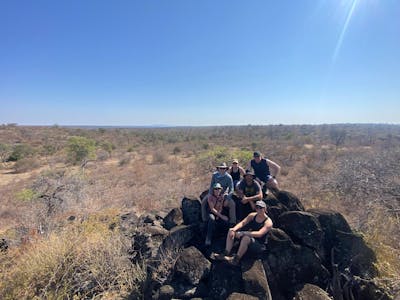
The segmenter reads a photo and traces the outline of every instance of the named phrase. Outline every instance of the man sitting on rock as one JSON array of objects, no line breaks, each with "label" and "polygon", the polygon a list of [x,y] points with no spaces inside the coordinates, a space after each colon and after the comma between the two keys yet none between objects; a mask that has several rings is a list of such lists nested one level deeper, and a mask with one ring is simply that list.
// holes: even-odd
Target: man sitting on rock
[{"label": "man sitting on rock", "polygon": [[222,187],[222,193],[224,198],[227,202],[229,209],[229,223],[233,226],[236,222],[236,207],[235,203],[231,197],[234,189],[233,186],[233,181],[231,176],[227,172],[228,167],[225,162],[217,166],[217,171],[213,173],[211,180],[209,191],[208,195],[204,197],[201,202],[202,218],[203,221],[206,222],[208,221],[207,207],[208,196],[213,194],[213,188],[214,184],[219,183]]},{"label": "man sitting on rock", "polygon": [[[232,228],[230,228],[227,235],[225,252],[221,254],[212,253],[211,258],[219,260],[224,260],[233,265],[239,265],[240,260],[250,247],[254,253],[255,252],[259,253],[264,250],[265,239],[268,231],[272,228],[273,224],[271,220],[266,213],[266,205],[264,201],[260,200],[256,202],[256,212],[250,213],[247,217]],[[230,255],[234,242],[235,238],[241,240],[237,254],[232,256]]]},{"label": "man sitting on rock", "polygon": [[255,182],[255,177],[254,173],[249,170],[246,170],[243,180],[239,184],[236,193],[237,195],[232,197],[236,199],[237,215],[239,220],[241,220],[247,216],[250,213],[256,210],[256,201],[262,200],[262,192],[260,184],[256,180]]},{"label": "man sitting on rock", "polygon": [[253,170],[257,180],[262,187],[264,195],[267,188],[276,190],[280,190],[279,189],[278,183],[276,179],[280,171],[281,167],[276,163],[266,158],[264,158],[260,152],[257,151],[253,153],[253,159],[249,163],[248,169]]},{"label": "man sitting on rock", "polygon": [[205,243],[206,246],[210,246],[212,241],[213,234],[217,226],[218,230],[225,230],[225,233],[229,226],[229,219],[227,215],[223,214],[224,210],[228,207],[228,201],[230,200],[225,200],[222,194],[222,187],[220,183],[215,183],[213,187],[213,194],[208,196],[208,218],[207,233]]}]

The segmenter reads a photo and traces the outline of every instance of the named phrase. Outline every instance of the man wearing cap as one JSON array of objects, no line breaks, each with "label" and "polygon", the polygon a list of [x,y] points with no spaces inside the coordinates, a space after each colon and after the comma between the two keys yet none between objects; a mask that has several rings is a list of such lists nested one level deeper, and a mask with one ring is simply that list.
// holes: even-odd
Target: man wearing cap
[{"label": "man wearing cap", "polygon": [[279,190],[278,183],[276,179],[280,171],[281,167],[276,163],[266,158],[262,157],[261,153],[256,150],[253,154],[253,158],[250,162],[248,168],[253,170],[257,180],[263,188],[263,192],[265,193],[267,188],[273,189],[275,190]]},{"label": "man wearing cap", "polygon": [[[211,180],[209,191],[208,195],[212,195],[213,189],[214,184],[219,183],[222,187],[222,193],[229,206],[229,223],[236,224],[236,207],[235,203],[231,198],[233,191],[233,181],[231,176],[226,172],[228,168],[225,162],[216,166],[217,171],[213,173]],[[208,219],[207,210],[206,211],[208,197],[207,196],[202,199],[201,207],[202,211],[202,218],[205,223]]]},{"label": "man wearing cap", "polygon": [[239,184],[237,190],[237,197],[241,201],[237,201],[236,205],[237,207],[237,213],[240,221],[251,212],[255,211],[256,201],[262,200],[262,190],[260,185],[256,180],[255,182],[255,177],[254,173],[249,170],[246,170],[243,180]]},{"label": "man wearing cap", "polygon": [[[211,259],[224,260],[234,265],[239,265],[240,260],[249,248],[253,254],[259,254],[265,250],[265,245],[266,235],[273,225],[272,221],[266,213],[266,205],[264,201],[260,200],[256,202],[256,212],[252,212],[244,219],[233,227],[229,229],[226,240],[226,247],[224,253],[219,254],[213,253],[211,255]],[[235,239],[240,239],[240,245],[237,254],[232,256],[231,253]]]}]

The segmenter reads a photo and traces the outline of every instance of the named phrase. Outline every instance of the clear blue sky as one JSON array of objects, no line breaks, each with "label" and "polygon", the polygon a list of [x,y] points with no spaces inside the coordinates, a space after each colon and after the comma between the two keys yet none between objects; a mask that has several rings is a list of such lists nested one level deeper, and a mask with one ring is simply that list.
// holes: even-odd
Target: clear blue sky
[{"label": "clear blue sky", "polygon": [[400,0],[320,0],[238,1],[192,0],[106,1],[96,0],[40,1],[0,0],[0,123],[14,123],[30,125],[146,125],[156,124],[177,125],[306,124],[327,123],[400,123]]}]

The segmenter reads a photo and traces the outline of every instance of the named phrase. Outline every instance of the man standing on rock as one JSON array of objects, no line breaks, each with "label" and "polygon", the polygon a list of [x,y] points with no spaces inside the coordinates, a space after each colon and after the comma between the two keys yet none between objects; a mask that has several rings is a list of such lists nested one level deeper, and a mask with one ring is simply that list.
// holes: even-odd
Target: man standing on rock
[{"label": "man standing on rock", "polygon": [[256,150],[253,154],[253,159],[249,163],[248,169],[253,170],[257,180],[262,187],[264,195],[267,188],[276,190],[280,190],[279,189],[278,183],[276,179],[280,171],[281,167],[276,163],[268,159],[263,157],[261,153]]},{"label": "man standing on rock", "polygon": [[227,172],[228,167],[225,162],[217,166],[216,165],[217,171],[213,173],[210,184],[209,193],[202,200],[201,205],[202,215],[202,219],[204,222],[208,222],[207,205],[208,195],[214,194],[213,193],[213,188],[216,183],[219,183],[222,187],[222,193],[224,198],[227,202],[229,209],[229,223],[232,225],[236,224],[236,207],[235,203],[231,197],[234,190],[232,177]]}]

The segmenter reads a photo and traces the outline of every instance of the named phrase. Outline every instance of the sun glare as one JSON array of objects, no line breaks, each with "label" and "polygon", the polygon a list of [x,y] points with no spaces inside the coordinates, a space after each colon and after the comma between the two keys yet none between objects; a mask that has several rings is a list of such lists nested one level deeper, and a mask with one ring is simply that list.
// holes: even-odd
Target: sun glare
[{"label": "sun glare", "polygon": [[332,58],[332,63],[334,64],[340,51],[343,41],[345,35],[354,12],[359,1],[360,0],[345,0],[347,1],[342,1],[342,4],[345,5],[345,6],[348,11],[347,10],[347,15],[344,23],[334,51]]}]

